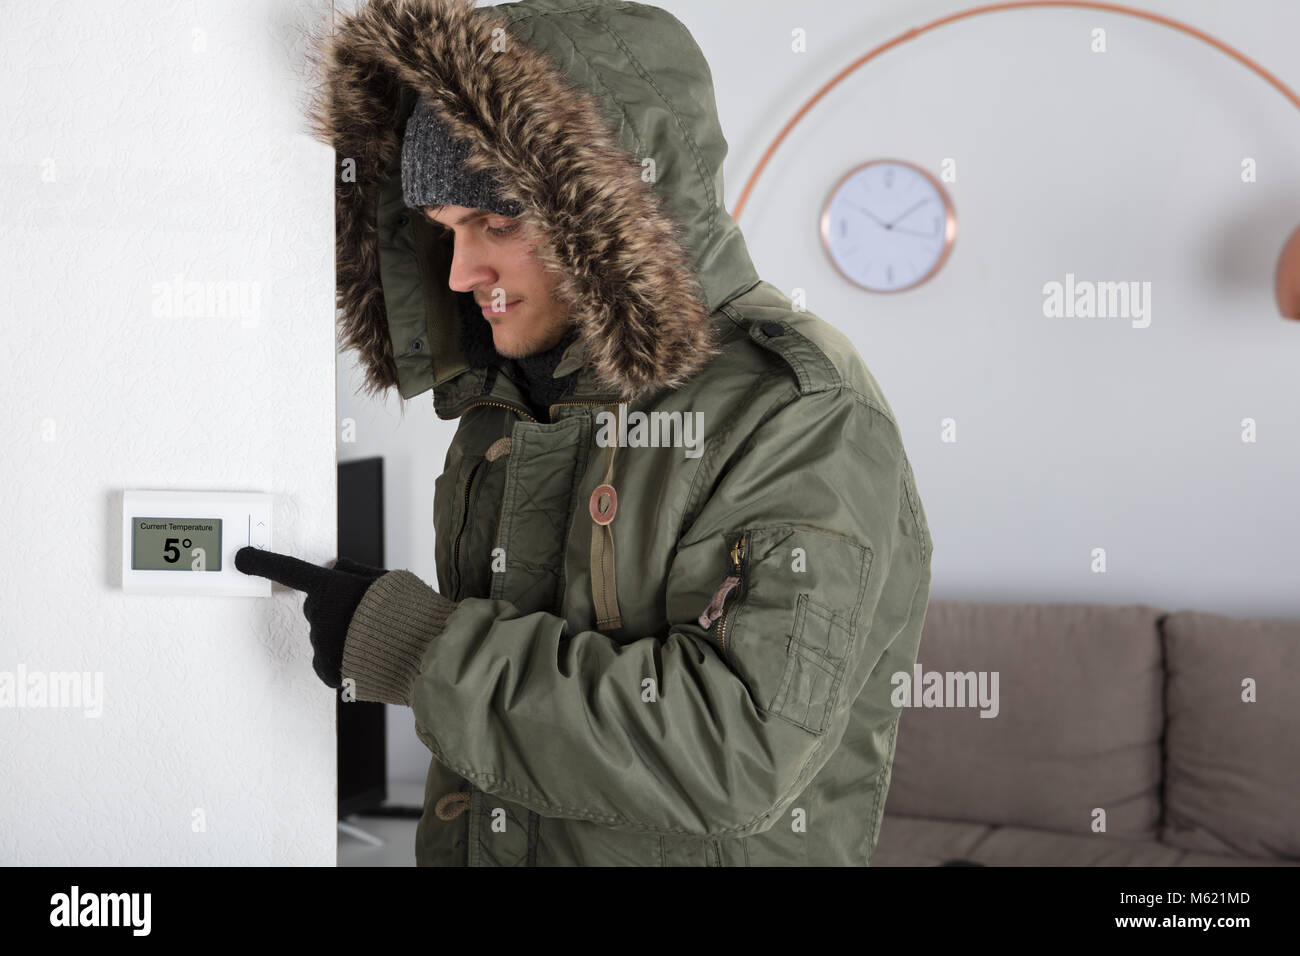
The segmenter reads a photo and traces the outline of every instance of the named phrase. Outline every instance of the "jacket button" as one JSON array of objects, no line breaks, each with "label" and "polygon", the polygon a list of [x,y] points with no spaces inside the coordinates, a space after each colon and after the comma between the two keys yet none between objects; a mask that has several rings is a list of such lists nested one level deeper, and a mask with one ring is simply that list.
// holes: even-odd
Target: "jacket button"
[{"label": "jacket button", "polygon": [[397,224],[402,227],[405,227],[409,222],[409,216],[406,214],[402,214],[397,217]]},{"label": "jacket button", "polygon": [[415,352],[418,352],[422,350],[423,344],[421,339],[417,339],[412,341],[410,345],[410,349]]},{"label": "jacket button", "polygon": [[766,322],[761,327],[762,331],[769,337],[777,337],[782,335],[786,332],[784,328],[780,323],[774,322]]},{"label": "jacket button", "polygon": [[594,489],[589,500],[589,512],[594,522],[600,525],[607,525],[614,519],[617,509],[617,493],[613,486],[606,484],[601,484]]}]

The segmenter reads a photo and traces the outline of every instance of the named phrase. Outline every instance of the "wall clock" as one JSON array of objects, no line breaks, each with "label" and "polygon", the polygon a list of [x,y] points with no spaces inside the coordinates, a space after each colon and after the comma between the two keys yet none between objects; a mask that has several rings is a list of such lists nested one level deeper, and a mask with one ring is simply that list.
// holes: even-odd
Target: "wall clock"
[{"label": "wall clock", "polygon": [[947,260],[956,236],[956,218],[951,199],[943,185],[933,176],[915,164],[898,159],[878,159],[851,168],[834,186],[823,207],[820,226],[823,247],[835,268],[851,283],[872,292],[893,293],[916,287],[931,278]]}]

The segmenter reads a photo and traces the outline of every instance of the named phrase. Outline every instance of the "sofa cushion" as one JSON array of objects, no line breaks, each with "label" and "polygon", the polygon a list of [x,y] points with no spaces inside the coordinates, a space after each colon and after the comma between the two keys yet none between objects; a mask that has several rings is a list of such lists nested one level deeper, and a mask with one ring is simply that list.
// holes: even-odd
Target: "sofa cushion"
[{"label": "sofa cushion", "polygon": [[869,866],[939,866],[954,860],[969,859],[972,850],[992,829],[991,825],[892,815],[887,813],[883,816],[876,849],[869,860]]},{"label": "sofa cushion", "polygon": [[1091,837],[1095,809],[1105,810],[1105,836],[1155,840],[1159,822],[1163,671],[1157,621],[1163,611],[1147,605],[1112,606],[1089,603],[1001,603],[931,600],[919,649],[918,668],[924,672],[984,672],[990,699],[996,696],[996,716],[981,717],[981,707],[915,706],[908,696],[900,720],[886,814],[1037,828]]},{"label": "sofa cushion", "polygon": [[959,861],[988,866],[1300,866],[1300,862],[1281,862],[1268,859],[1195,853],[1150,840],[1125,840],[1109,834],[1069,835],[1025,828],[993,826],[927,818],[884,815],[876,851],[869,861],[872,867],[939,866]]},{"label": "sofa cushion", "polygon": [[[1300,693],[1296,693],[1300,668],[1300,621],[1232,617],[1202,612],[1184,611],[1169,615],[1163,623],[1167,667],[1166,814],[1161,838],[1169,844],[1200,853],[1300,860]],[[1253,681],[1255,701],[1247,701],[1243,683]]]},{"label": "sofa cushion", "polygon": [[1117,837],[1110,833],[1065,834],[1022,827],[996,827],[970,852],[969,859],[988,866],[1082,866],[1163,867],[1176,865],[1185,852],[1153,840],[1133,840]]},{"label": "sofa cushion", "polygon": [[1268,858],[1247,857],[1238,855],[1224,855],[1208,854],[1186,851],[1181,851],[1182,854],[1175,865],[1186,867],[1219,866],[1254,866],[1285,867],[1300,867],[1300,861],[1285,861]]},{"label": "sofa cushion", "polygon": [[1123,866],[1127,867],[1208,866],[1263,866],[1292,865],[1269,859],[1192,853],[1155,840],[1136,841],[1117,838],[1110,834],[1068,835],[1017,827],[995,827],[966,854],[970,861],[989,866]]}]

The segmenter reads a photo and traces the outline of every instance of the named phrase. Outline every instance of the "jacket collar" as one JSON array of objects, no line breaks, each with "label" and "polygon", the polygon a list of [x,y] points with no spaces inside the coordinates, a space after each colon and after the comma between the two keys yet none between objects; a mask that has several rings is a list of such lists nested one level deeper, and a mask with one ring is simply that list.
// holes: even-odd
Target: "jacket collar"
[{"label": "jacket collar", "polygon": [[447,286],[451,239],[439,240],[422,216],[403,205],[400,177],[400,138],[417,96],[424,96],[455,135],[471,140],[469,167],[492,170],[502,184],[498,195],[521,203],[524,217],[545,237],[535,252],[558,277],[555,291],[579,326],[580,338],[564,354],[556,373],[581,369],[573,397],[633,399],[649,390],[681,387],[719,352],[713,310],[759,280],[738,228],[722,205],[722,161],[728,149],[718,124],[709,67],[681,22],[655,6],[587,0],[529,0],[476,10],[472,0],[371,0],[313,45],[321,76],[309,111],[314,135],[336,149],[340,175],[335,187],[340,344],[358,352],[371,395],[396,386],[405,399],[432,388],[439,416],[453,418],[476,397],[491,401],[486,370],[471,368],[459,347],[455,295]]}]

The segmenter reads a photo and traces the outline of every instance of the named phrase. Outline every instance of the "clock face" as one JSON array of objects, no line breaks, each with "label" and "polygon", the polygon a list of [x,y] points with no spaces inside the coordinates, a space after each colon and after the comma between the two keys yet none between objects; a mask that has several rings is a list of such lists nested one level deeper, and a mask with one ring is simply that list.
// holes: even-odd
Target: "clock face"
[{"label": "clock face", "polygon": [[832,263],[845,278],[870,292],[897,292],[922,284],[940,269],[951,249],[956,233],[955,212],[945,189],[934,177],[913,164],[898,160],[874,160],[853,169],[834,186],[821,216],[821,238]]}]

